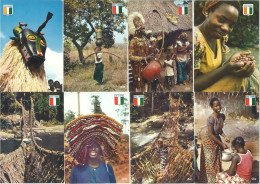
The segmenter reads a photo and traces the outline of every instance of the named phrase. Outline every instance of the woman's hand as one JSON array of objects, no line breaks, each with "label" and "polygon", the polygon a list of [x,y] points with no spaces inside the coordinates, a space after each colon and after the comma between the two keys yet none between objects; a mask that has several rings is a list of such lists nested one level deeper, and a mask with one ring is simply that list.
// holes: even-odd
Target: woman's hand
[{"label": "woman's hand", "polygon": [[232,72],[235,76],[244,77],[248,77],[252,75],[255,69],[255,63],[247,62],[248,63],[244,63],[246,64],[240,68],[242,69],[233,70],[233,72]]},{"label": "woman's hand", "polygon": [[228,149],[228,146],[226,144],[222,143],[222,145],[221,145],[223,149]]},{"label": "woman's hand", "polygon": [[228,62],[232,62],[235,61],[237,57],[242,57],[242,55],[243,55],[247,56],[251,54],[251,52],[249,51],[245,52],[243,51],[239,51],[241,52],[237,52],[230,57]]},{"label": "woman's hand", "polygon": [[224,138],[227,143],[231,142],[230,141],[230,138],[226,136]]},{"label": "woman's hand", "polygon": [[228,71],[231,71],[232,74],[236,76],[243,77],[248,77],[252,75],[255,69],[255,62],[254,57],[250,56],[247,58],[245,59],[249,61],[239,61],[237,58],[245,57],[251,54],[251,52],[249,51],[247,52],[238,52],[232,55],[230,58],[228,63],[226,63],[227,65]]}]

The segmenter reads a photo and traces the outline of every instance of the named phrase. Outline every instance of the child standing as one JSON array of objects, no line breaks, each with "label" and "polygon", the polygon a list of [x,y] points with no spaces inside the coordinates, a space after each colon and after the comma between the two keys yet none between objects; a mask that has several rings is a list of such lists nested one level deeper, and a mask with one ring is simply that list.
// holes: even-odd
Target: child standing
[{"label": "child standing", "polygon": [[164,65],[166,73],[165,78],[165,85],[166,89],[171,89],[173,86],[174,70],[174,63],[173,59],[172,59],[170,54],[168,53],[166,57],[166,60],[164,60]]},{"label": "child standing", "polygon": [[96,47],[94,50],[96,54],[95,61],[95,69],[93,78],[97,81],[99,85],[103,83],[103,74],[104,64],[102,62],[102,56],[101,47]]}]

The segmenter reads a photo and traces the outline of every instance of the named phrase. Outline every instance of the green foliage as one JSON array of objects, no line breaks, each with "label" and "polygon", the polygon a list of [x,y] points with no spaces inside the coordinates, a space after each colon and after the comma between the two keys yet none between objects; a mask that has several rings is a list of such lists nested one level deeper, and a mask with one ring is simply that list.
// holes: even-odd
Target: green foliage
[{"label": "green foliage", "polygon": [[18,110],[18,106],[16,102],[15,101],[15,95],[12,93],[1,93],[1,113],[4,114],[12,114],[17,113],[19,109]]},{"label": "green foliage", "polygon": [[100,96],[92,95],[91,98],[92,99],[91,104],[93,105],[93,109],[92,110],[93,114],[105,114],[102,110],[100,105],[101,103],[99,97]]},{"label": "green foliage", "polygon": [[4,114],[16,114],[20,111],[18,110],[20,109],[18,105],[15,101],[15,99],[19,102],[23,104],[23,105],[27,111],[31,110],[31,101],[30,99],[31,95],[34,100],[34,109],[36,120],[40,121],[41,120],[54,124],[63,124],[64,119],[63,110],[63,93],[55,93],[55,95],[59,94],[60,98],[60,105],[55,107],[49,106],[49,97],[50,93],[2,93],[1,96],[1,113]]},{"label": "green foliage", "polygon": [[82,51],[86,44],[90,42],[94,39],[95,34],[95,28],[100,26],[104,35],[107,36],[104,40],[105,47],[111,47],[114,43],[114,32],[123,33],[126,27],[125,27],[124,23],[126,19],[126,14],[112,15],[112,3],[121,3],[124,8],[128,4],[123,0],[114,0],[110,1],[104,0],[64,0],[64,35],[70,38],[72,42],[78,50],[79,54],[80,61],[84,64],[84,57]]},{"label": "green foliage", "polygon": [[58,122],[63,122],[63,100],[63,93],[54,94],[60,96],[60,105],[54,107],[49,105],[49,93],[34,93],[32,94],[31,94],[34,100],[34,108],[35,116],[37,120],[50,121],[57,122],[55,123],[53,124],[59,124]]},{"label": "green foliage", "polygon": [[70,110],[65,113],[64,123],[65,125],[69,123],[71,121],[75,119],[75,113],[72,111]]},{"label": "green foliage", "polygon": [[9,124],[8,120],[4,119],[0,119],[1,123],[0,124],[0,128],[3,129],[9,129],[10,128],[10,124]]},{"label": "green foliage", "polygon": [[70,62],[69,52],[65,47],[64,49],[64,72],[67,73],[71,70],[75,70],[73,69],[75,68],[77,64],[73,62]]},{"label": "green foliage", "polygon": [[[242,6],[245,1],[241,1],[241,9],[239,13],[240,15],[238,18],[237,22],[234,27],[233,31],[229,35],[229,40],[227,44],[229,46],[243,48],[253,47],[258,44],[259,44],[259,28],[258,30],[259,24],[259,2],[257,1],[246,1],[246,4],[253,4],[254,6],[254,15],[248,16],[243,15],[243,11]],[[203,22],[205,18],[203,14],[202,15],[202,10],[204,5],[204,1],[195,1],[194,6],[195,12],[194,21],[194,25],[197,26]]]},{"label": "green foliage", "polygon": [[43,121],[43,125],[46,126],[60,125],[63,125],[63,122],[58,121],[55,119],[48,121]]}]

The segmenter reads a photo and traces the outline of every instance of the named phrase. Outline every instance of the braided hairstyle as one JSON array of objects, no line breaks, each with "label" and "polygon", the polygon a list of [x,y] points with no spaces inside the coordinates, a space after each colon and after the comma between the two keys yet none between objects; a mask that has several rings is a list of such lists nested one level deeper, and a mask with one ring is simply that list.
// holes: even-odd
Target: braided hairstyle
[{"label": "braided hairstyle", "polygon": [[235,148],[236,145],[240,147],[240,148],[244,148],[245,144],[245,142],[243,138],[244,137],[238,136],[240,137],[236,137],[232,142],[232,146],[234,146]]}]

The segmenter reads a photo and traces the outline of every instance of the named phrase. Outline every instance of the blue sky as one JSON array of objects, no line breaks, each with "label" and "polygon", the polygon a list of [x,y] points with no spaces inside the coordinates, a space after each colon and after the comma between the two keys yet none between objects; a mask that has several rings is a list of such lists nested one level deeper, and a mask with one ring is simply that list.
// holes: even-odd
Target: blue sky
[{"label": "blue sky", "polygon": [[[29,25],[25,28],[33,29],[31,30],[36,31],[41,24],[46,20],[46,16],[49,11],[53,13],[52,19],[48,22],[46,26],[41,32],[45,34],[44,36],[46,40],[48,49],[47,48],[46,55],[45,68],[47,76],[47,80],[51,78],[58,80],[63,84],[63,56],[62,58],[63,46],[62,38],[63,30],[63,4],[62,0],[1,0],[1,26],[0,30],[1,48],[0,55],[2,55],[2,51],[5,46],[10,40],[10,36],[14,36],[13,33],[13,28],[19,25],[19,22],[26,23]],[[3,15],[3,5],[13,5],[13,15],[8,15],[10,16]],[[47,60],[47,58],[51,59],[51,60]],[[55,67],[55,70],[51,69]],[[51,58],[56,58],[52,59]]]}]

